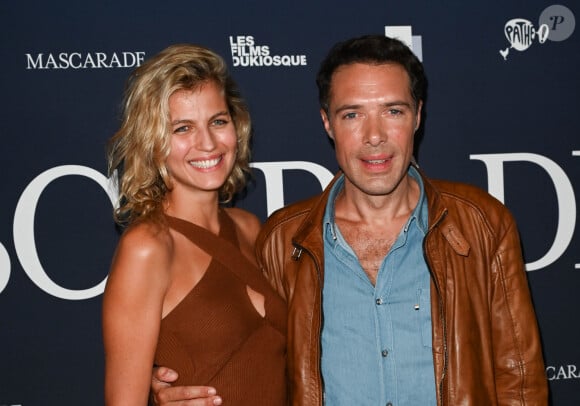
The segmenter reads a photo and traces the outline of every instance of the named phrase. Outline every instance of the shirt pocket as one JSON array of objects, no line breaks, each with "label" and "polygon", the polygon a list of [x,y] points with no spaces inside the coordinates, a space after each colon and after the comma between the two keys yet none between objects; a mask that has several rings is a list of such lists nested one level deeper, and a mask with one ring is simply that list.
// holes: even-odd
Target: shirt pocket
[{"label": "shirt pocket", "polygon": [[415,306],[415,308],[418,320],[422,343],[425,347],[432,348],[432,327],[431,312],[430,289],[417,289],[417,303]]}]

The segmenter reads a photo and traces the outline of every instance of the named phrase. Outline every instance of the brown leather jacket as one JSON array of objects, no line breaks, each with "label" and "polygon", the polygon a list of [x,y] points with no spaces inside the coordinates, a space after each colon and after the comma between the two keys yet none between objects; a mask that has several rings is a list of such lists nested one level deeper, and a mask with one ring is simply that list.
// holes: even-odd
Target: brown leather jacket
[{"label": "brown leather jacket", "polygon": [[[433,352],[438,405],[454,406],[461,405],[547,405],[547,386],[539,334],[527,282],[517,229],[513,217],[503,205],[484,191],[468,185],[442,181],[430,181],[422,175],[428,203],[429,230],[422,246],[431,274]],[[257,241],[257,258],[267,278],[288,303],[288,371],[293,405],[323,405],[323,386],[320,368],[321,298],[324,266],[322,221],[330,188],[340,173],[322,194],[279,210],[268,219]]]}]

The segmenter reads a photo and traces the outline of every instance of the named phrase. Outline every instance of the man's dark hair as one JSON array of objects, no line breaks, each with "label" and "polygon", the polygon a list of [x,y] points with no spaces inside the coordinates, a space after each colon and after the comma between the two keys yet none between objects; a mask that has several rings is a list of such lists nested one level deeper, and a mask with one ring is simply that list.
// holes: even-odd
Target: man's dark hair
[{"label": "man's dark hair", "polygon": [[332,76],[340,66],[357,63],[382,65],[383,64],[399,64],[405,69],[409,76],[411,89],[411,94],[416,107],[420,101],[425,100],[427,83],[422,64],[409,48],[399,40],[380,35],[367,35],[351,39],[335,44],[321,64],[316,80],[319,92],[319,102],[322,109],[328,113],[330,88]]}]

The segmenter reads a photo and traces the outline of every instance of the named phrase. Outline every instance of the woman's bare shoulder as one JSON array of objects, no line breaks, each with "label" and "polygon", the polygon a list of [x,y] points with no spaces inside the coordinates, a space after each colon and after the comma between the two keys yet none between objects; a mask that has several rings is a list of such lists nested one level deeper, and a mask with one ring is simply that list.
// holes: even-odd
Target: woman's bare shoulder
[{"label": "woman's bare shoulder", "polygon": [[147,221],[143,221],[130,225],[124,232],[119,241],[115,255],[114,263],[121,262],[124,266],[120,267],[127,271],[133,270],[139,272],[155,271],[161,269],[167,269],[173,254],[173,240],[167,228],[161,224]]},{"label": "woman's bare shoulder", "polygon": [[134,248],[135,250],[146,254],[152,251],[156,253],[170,249],[173,243],[171,235],[168,228],[164,225],[149,221],[144,221],[133,224],[127,228],[121,237],[120,242],[124,245]]},{"label": "woman's bare shoulder", "polygon": [[[105,292],[104,301],[108,314],[112,315],[128,313],[139,314],[147,309],[153,312],[160,312],[164,296],[171,280],[170,275],[170,269],[173,258],[173,242],[168,230],[155,224],[147,222],[138,222],[128,227],[120,238],[113,258]],[[124,308],[123,311],[113,310]]]},{"label": "woman's bare shoulder", "polygon": [[260,220],[257,216],[250,212],[246,210],[238,208],[226,208],[225,210],[233,220],[236,225],[236,229],[238,230],[238,234],[244,237],[244,238],[249,244],[253,246],[255,242],[257,236],[260,230],[262,225]]}]

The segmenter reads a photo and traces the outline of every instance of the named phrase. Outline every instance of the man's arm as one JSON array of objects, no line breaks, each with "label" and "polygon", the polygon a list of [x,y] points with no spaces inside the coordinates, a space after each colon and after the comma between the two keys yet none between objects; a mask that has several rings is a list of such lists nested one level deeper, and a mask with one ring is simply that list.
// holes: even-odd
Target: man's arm
[{"label": "man's arm", "polygon": [[154,405],[161,406],[203,406],[222,405],[222,398],[216,395],[216,389],[212,387],[202,386],[178,386],[174,387],[170,384],[176,381],[178,377],[177,372],[165,367],[154,368],[151,386],[152,401]]},{"label": "man's arm", "polygon": [[501,240],[492,265],[493,290],[492,303],[492,328],[497,397],[500,405],[513,405],[515,401],[523,405],[548,405],[548,390],[539,331],[528,285],[519,237],[514,220],[510,217],[507,229]]}]

